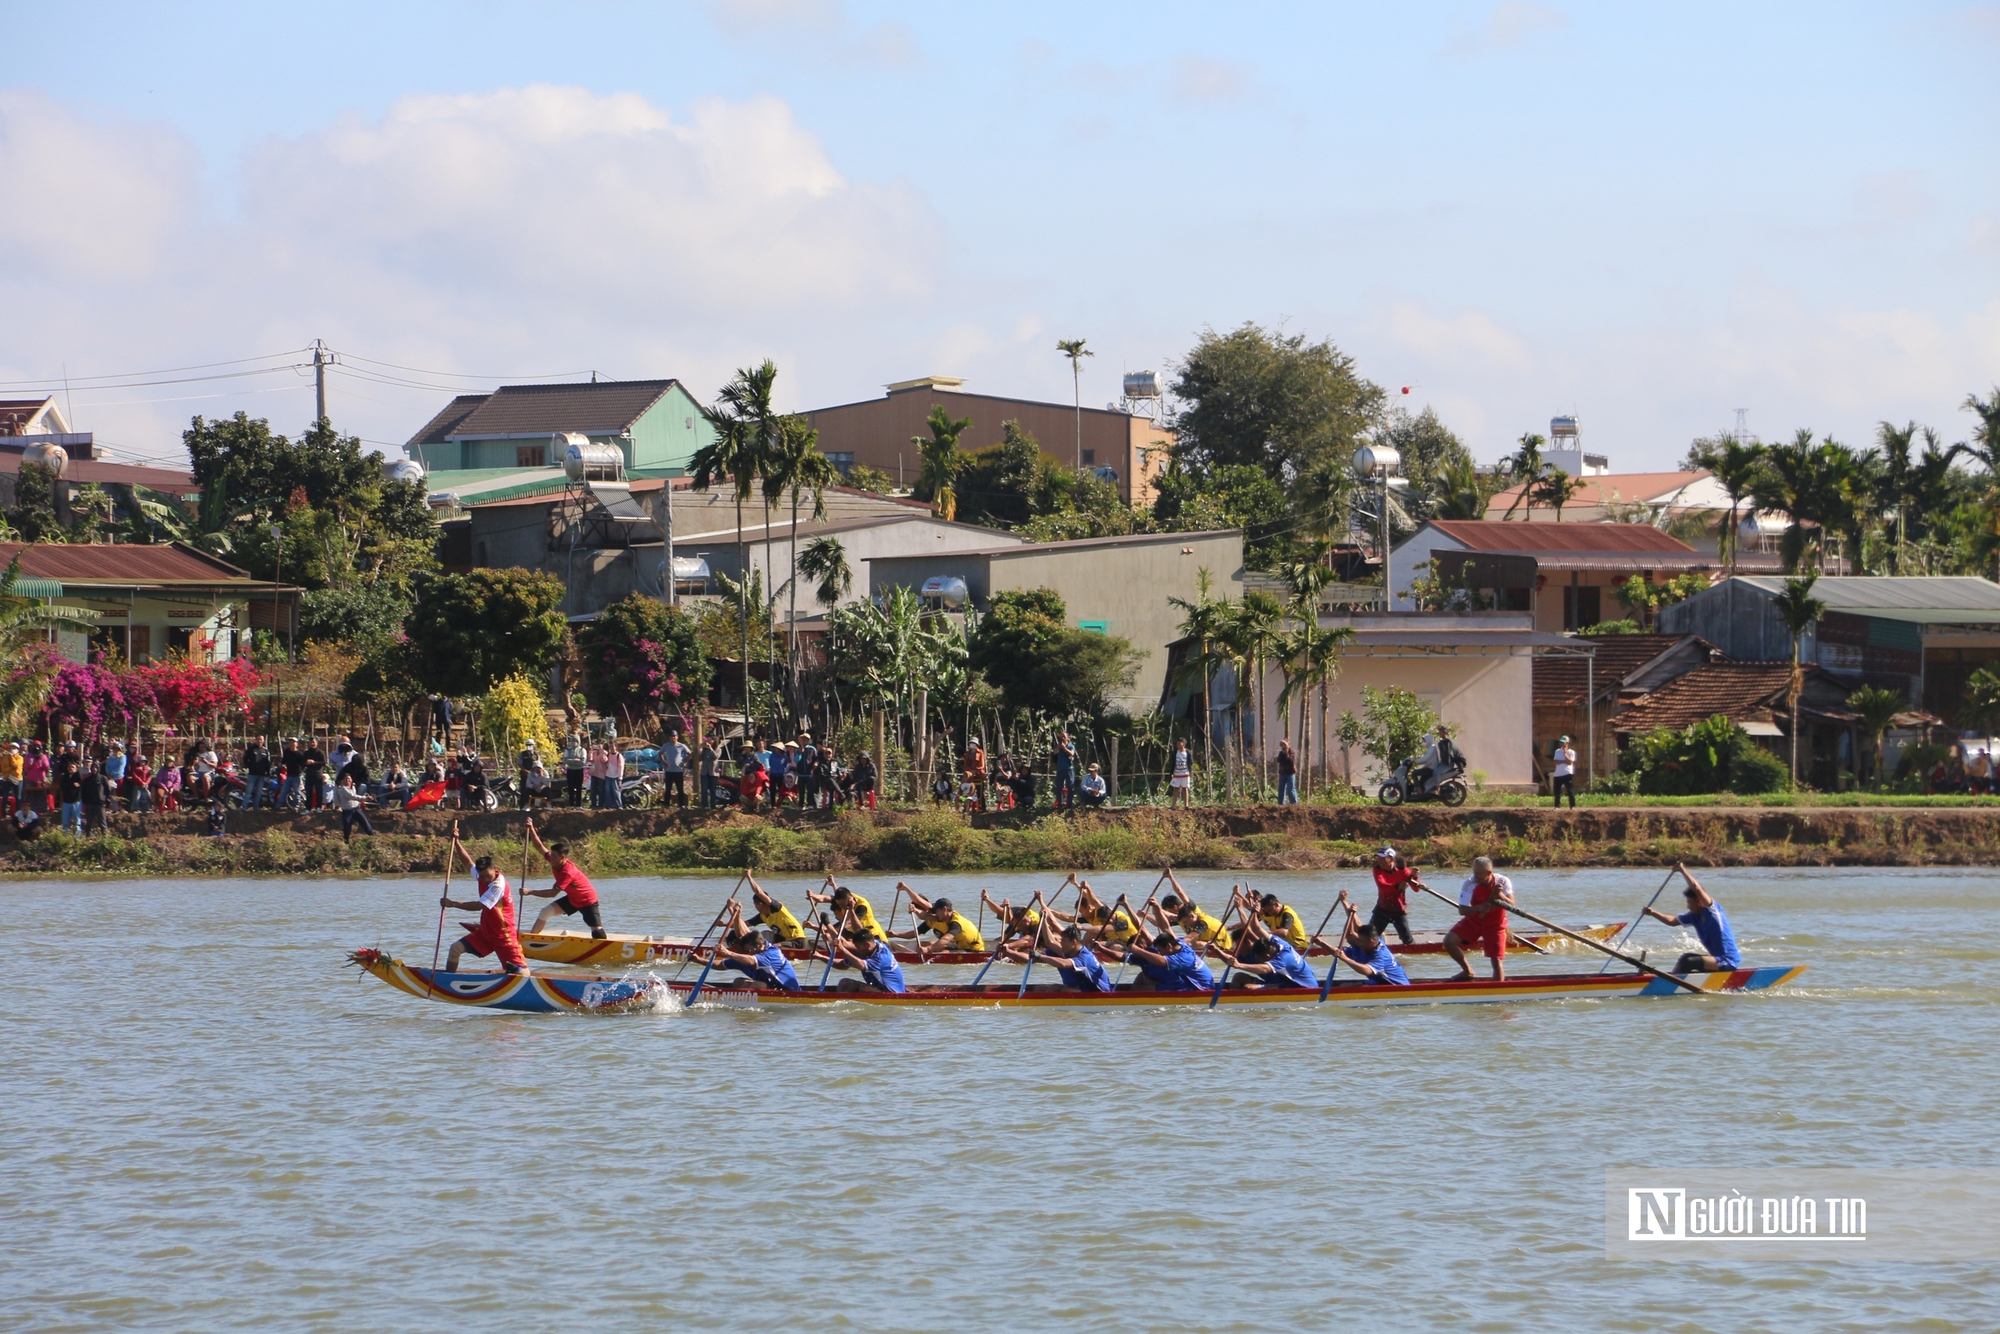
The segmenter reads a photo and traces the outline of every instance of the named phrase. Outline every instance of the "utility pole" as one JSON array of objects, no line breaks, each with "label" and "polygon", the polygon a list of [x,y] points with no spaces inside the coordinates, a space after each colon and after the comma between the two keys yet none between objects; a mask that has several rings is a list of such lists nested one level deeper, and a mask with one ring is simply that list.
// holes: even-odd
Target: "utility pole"
[{"label": "utility pole", "polygon": [[316,422],[326,420],[327,414],[325,370],[330,359],[322,340],[315,339],[313,362],[315,374],[316,398]]}]

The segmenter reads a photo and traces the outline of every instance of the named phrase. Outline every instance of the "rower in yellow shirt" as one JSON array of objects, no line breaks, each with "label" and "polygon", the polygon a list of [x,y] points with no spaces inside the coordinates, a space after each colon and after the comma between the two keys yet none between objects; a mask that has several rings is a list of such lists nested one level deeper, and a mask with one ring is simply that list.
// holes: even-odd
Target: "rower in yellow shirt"
[{"label": "rower in yellow shirt", "polygon": [[1063,914],[1052,912],[1051,916],[1058,921],[1071,920],[1080,928],[1084,942],[1103,942],[1125,948],[1140,935],[1138,922],[1128,906],[1120,905],[1114,908],[1105,904],[1086,880],[1078,882],[1076,908],[1073,918],[1065,919]]},{"label": "rower in yellow shirt", "polygon": [[[1168,929],[1180,932],[1203,953],[1210,949],[1227,951],[1233,949],[1235,937],[1220,919],[1200,908],[1169,869],[1166,874],[1175,891],[1160,899],[1160,906],[1169,920]],[[1236,894],[1232,887],[1232,902]]]},{"label": "rower in yellow shirt", "polygon": [[798,918],[777,899],[759,885],[754,876],[746,873],[757,913],[746,920],[751,924],[766,927],[774,933],[778,945],[785,948],[803,947],[806,942],[806,934]]},{"label": "rower in yellow shirt", "polygon": [[1032,939],[1037,938],[1041,924],[1041,914],[1030,905],[1015,908],[1008,899],[995,903],[983,889],[980,897],[985,906],[993,908],[999,916],[1002,926],[999,940],[1001,944],[1018,939]]},{"label": "rower in yellow shirt", "polygon": [[922,933],[931,934],[930,947],[934,950],[957,952],[986,953],[988,947],[977,924],[958,911],[948,897],[930,900],[900,881],[897,889],[908,894],[915,922],[910,930],[889,932],[891,938],[909,938],[917,941],[922,954]]},{"label": "rower in yellow shirt", "polygon": [[1257,916],[1275,934],[1283,937],[1296,951],[1305,952],[1310,946],[1310,936],[1296,910],[1285,904],[1274,894],[1267,893],[1263,895],[1258,905]]},{"label": "rower in yellow shirt", "polygon": [[830,903],[838,920],[850,920],[855,928],[866,930],[878,940],[886,941],[888,937],[886,930],[876,919],[872,906],[865,897],[844,886],[838,885],[830,874],[823,883],[833,891],[829,895],[809,891],[808,900],[814,903]]}]

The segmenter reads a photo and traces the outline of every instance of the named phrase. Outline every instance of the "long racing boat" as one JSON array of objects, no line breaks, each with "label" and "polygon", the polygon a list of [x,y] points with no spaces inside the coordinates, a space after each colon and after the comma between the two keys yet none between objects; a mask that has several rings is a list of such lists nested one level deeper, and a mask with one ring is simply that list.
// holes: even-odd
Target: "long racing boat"
[{"label": "long racing boat", "polygon": [[[729,1008],[776,1008],[853,1003],[879,1007],[1104,1008],[1272,1005],[1352,1007],[1679,996],[1689,993],[1673,981],[1645,972],[1520,974],[1503,980],[1425,980],[1398,987],[1341,979],[1325,991],[1304,987],[1225,988],[1217,998],[1211,991],[1159,991],[1128,984],[1110,993],[1084,993],[1050,983],[1014,982],[991,985],[917,985],[902,993],[807,986],[796,993],[710,975],[701,985],[697,1004]],[[463,1007],[531,1013],[655,1010],[686,1002],[697,986],[696,979],[671,980],[642,975],[449,972],[404,963],[377,949],[358,949],[348,955],[349,961],[404,994]],[[1683,980],[1707,994],[1765,991],[1793,980],[1805,967],[1797,965],[1687,975]]]},{"label": "long racing boat", "polygon": [[[532,963],[604,966],[685,959],[697,942],[689,937],[612,934],[596,939],[583,932],[521,932],[519,938],[525,955]],[[900,964],[984,964],[991,956],[986,953],[926,950],[921,959],[914,949],[897,949],[896,956]],[[1397,955],[1443,954],[1444,930],[1414,931],[1411,944],[1394,943],[1389,947]],[[1545,950],[1568,948],[1574,944],[1556,932],[1511,931],[1509,940],[1516,944],[1526,941]],[[1602,943],[1610,941],[1626,926],[1624,922],[1577,925],[1568,929]],[[807,959],[809,949],[786,949],[788,958]],[[1321,944],[1308,951],[1311,957],[1325,957],[1332,952]],[[460,922],[461,929],[469,931],[476,923]]]}]

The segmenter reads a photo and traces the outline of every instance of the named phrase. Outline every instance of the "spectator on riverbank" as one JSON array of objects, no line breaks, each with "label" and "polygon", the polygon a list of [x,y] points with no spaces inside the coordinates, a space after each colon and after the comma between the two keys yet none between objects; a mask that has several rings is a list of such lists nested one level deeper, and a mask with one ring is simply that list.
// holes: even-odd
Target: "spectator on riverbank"
[{"label": "spectator on riverbank", "polygon": [[350,840],[353,829],[358,826],[366,835],[373,836],[375,832],[365,810],[363,799],[351,774],[344,773],[334,788],[334,804],[339,813],[344,844]]},{"label": "spectator on riverbank", "polygon": [[864,751],[855,759],[845,786],[850,792],[852,801],[871,810],[876,808],[877,801],[876,794],[879,778],[871,753]]},{"label": "spectator on riverbank", "polygon": [[567,790],[567,806],[577,808],[583,805],[584,783],[589,771],[590,753],[581,736],[572,731],[566,738],[562,753],[565,783]]},{"label": "spectator on riverbank", "polygon": [[122,741],[113,740],[109,743],[106,756],[102,763],[102,769],[108,792],[107,809],[121,809],[120,803],[125,795],[125,784],[129,761]]},{"label": "spectator on riverbank", "polygon": [[1177,804],[1192,809],[1192,762],[1187,740],[1183,738],[1177,741],[1172,761],[1172,770],[1170,780],[1170,806]]},{"label": "spectator on riverbank", "polygon": [[608,747],[605,764],[605,792],[607,809],[620,810],[623,806],[622,784],[625,773],[626,763],[623,752],[614,742]]},{"label": "spectator on riverbank", "polygon": [[699,801],[702,809],[714,809],[719,803],[719,786],[717,780],[718,751],[712,738],[704,738],[699,749],[698,760]]},{"label": "spectator on riverbank", "polygon": [[1096,808],[1104,806],[1108,798],[1108,791],[1106,782],[1097,763],[1092,763],[1088,767],[1079,787],[1077,798],[1085,807]]},{"label": "spectator on riverbank", "polygon": [[76,743],[68,742],[56,763],[56,783],[60,812],[60,826],[64,832],[80,836],[83,831],[83,765],[76,752]]},{"label": "spectator on riverbank", "polygon": [[659,748],[663,784],[661,804],[686,809],[689,803],[686,781],[686,768],[690,754],[689,749],[680,739],[680,733],[677,729],[670,732],[668,738]]},{"label": "spectator on riverbank", "polygon": [[85,763],[80,776],[82,809],[80,832],[95,832],[108,834],[107,805],[113,799],[112,790],[102,769],[94,763]]},{"label": "spectator on riverbank", "polygon": [[25,762],[20,742],[9,742],[0,753],[0,814],[9,813],[20,804],[25,768]]},{"label": "spectator on riverbank", "polygon": [[1299,799],[1297,783],[1297,758],[1289,739],[1281,739],[1277,755],[1278,804],[1298,804]]},{"label": "spectator on riverbank", "polygon": [[1077,750],[1067,730],[1062,730],[1058,735],[1053,747],[1053,805],[1057,812],[1072,807],[1077,799],[1076,774]]},{"label": "spectator on riverbank", "polygon": [[263,737],[250,739],[242,753],[239,766],[244,777],[245,787],[243,804],[245,809],[254,810],[261,808],[265,789],[271,770],[271,759]]}]

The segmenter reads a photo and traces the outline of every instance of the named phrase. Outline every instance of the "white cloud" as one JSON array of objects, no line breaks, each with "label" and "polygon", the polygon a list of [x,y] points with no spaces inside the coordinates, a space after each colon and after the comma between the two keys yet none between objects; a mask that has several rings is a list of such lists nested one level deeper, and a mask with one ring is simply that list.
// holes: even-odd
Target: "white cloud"
[{"label": "white cloud", "polygon": [[[705,394],[737,363],[803,346],[838,344],[832,355],[862,357],[858,331],[925,315],[942,272],[942,227],[927,203],[906,188],[850,181],[780,100],[704,101],[675,116],[639,97],[539,86],[468,96],[404,98],[377,120],[346,118],[318,133],[263,143],[242,164],[237,217],[203,215],[197,201],[198,158],[182,140],[145,126],[89,124],[45,97],[10,95],[0,106],[0,168],[55,204],[46,215],[10,208],[0,223],[0,306],[47,316],[0,326],[0,381],[53,372],[63,360],[80,372],[193,362],[303,344],[314,335],[378,360],[472,373],[557,371],[593,365],[616,375],[679,374]],[[258,408],[258,399],[95,410],[86,395],[77,401],[85,426],[164,447],[190,412]],[[355,385],[350,420],[370,439],[402,440],[441,403],[440,394]],[[292,430],[310,413],[278,410],[273,420]]]},{"label": "white cloud", "polygon": [[1561,10],[1529,0],[1500,0],[1491,7],[1479,28],[1461,34],[1452,41],[1451,48],[1455,53],[1467,55],[1483,53],[1516,46],[1535,34],[1563,27],[1568,23],[1568,16]]}]

